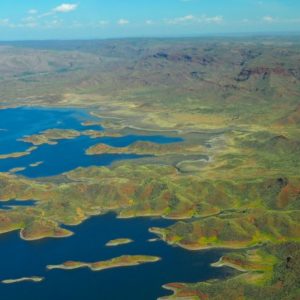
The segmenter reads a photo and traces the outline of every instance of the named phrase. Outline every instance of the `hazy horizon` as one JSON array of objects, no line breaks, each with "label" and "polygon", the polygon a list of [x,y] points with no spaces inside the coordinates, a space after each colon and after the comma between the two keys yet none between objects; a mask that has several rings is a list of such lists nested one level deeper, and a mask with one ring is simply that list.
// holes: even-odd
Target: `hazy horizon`
[{"label": "hazy horizon", "polygon": [[249,0],[242,1],[232,0],[227,1],[219,0],[214,1],[202,0],[172,0],[160,1],[130,0],[125,3],[117,0],[113,0],[108,3],[94,0],[87,0],[83,2],[65,2],[54,0],[46,0],[40,3],[33,0],[29,0],[24,3],[20,3],[16,0],[0,3],[0,41],[36,40],[71,40],[94,39],[137,38],[157,37],[161,38],[174,37],[186,37],[236,35],[251,35],[295,33],[300,33],[300,18],[297,14],[300,10],[300,3],[290,0],[267,0],[263,1]]},{"label": "hazy horizon", "polygon": [[136,36],[104,37],[68,38],[56,38],[42,39],[44,38],[38,39],[0,39],[0,43],[29,42],[45,42],[68,41],[88,41],[125,40],[133,40],[137,39],[138,40],[147,39],[151,40],[162,39],[194,39],[225,38],[241,39],[252,38],[273,38],[280,37],[280,38],[284,37],[289,38],[289,37],[294,38],[300,37],[300,31],[293,32],[252,32],[230,33],[223,33],[207,34],[197,35],[159,36],[160,35],[154,36]]}]

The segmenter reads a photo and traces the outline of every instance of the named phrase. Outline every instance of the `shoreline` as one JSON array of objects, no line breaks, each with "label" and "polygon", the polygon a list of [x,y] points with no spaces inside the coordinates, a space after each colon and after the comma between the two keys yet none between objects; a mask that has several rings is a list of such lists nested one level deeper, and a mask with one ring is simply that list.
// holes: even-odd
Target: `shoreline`
[{"label": "shoreline", "polygon": [[37,277],[33,276],[35,277],[24,277],[16,279],[10,279],[2,280],[1,283],[6,284],[12,284],[24,282],[31,282],[38,283],[43,281],[46,279],[43,277]]}]

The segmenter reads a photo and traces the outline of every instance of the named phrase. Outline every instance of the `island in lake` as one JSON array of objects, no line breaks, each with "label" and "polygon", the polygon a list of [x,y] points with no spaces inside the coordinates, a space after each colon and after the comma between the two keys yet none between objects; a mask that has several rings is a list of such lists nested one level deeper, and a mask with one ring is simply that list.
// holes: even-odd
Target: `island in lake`
[{"label": "island in lake", "polygon": [[[1,73],[0,80],[0,150],[0,235],[1,278],[21,278],[4,280],[3,284],[23,282],[22,287],[0,284],[0,295],[5,299],[21,300],[25,292],[31,300],[57,300],[57,290],[63,299],[158,299],[250,299],[294,300],[299,298],[300,282],[300,75],[300,39],[296,36],[259,37],[237,38],[133,39],[96,41],[0,42]],[[47,279],[40,282],[41,277],[26,278],[25,274],[39,274]],[[39,282],[35,287],[22,281]]]},{"label": "island in lake", "polygon": [[119,238],[117,239],[111,240],[106,243],[106,246],[111,247],[123,245],[135,242],[131,239],[125,238]]},{"label": "island in lake", "polygon": [[88,263],[72,261],[68,261],[60,265],[48,265],[47,268],[49,270],[57,269],[70,270],[86,267],[93,271],[100,271],[114,268],[134,266],[147,263],[151,263],[159,261],[161,258],[153,256],[133,255],[124,255],[119,257],[113,258],[109,260],[96,262],[92,263]]},{"label": "island in lake", "polygon": [[24,278],[12,279],[2,280],[1,282],[4,284],[12,284],[24,282],[31,282],[38,283],[44,280],[44,278],[42,277],[22,277]]}]

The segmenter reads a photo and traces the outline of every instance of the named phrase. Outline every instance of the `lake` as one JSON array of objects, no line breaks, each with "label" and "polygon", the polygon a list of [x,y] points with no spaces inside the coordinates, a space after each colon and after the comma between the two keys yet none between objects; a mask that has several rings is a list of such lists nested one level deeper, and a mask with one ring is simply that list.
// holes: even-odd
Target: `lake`
[{"label": "lake", "polygon": [[[230,271],[226,268],[210,268],[210,263],[217,261],[222,254],[222,250],[204,251],[188,251],[181,248],[168,245],[161,241],[151,242],[147,240],[156,237],[147,230],[151,227],[166,227],[174,222],[158,218],[149,218],[117,219],[113,213],[102,216],[94,217],[75,227],[69,227],[75,234],[69,238],[57,239],[48,239],[32,242],[21,240],[17,232],[0,235],[0,280],[14,278],[37,276],[45,276],[45,281],[38,283],[27,282],[10,285],[0,284],[0,291],[1,299],[18,300],[60,300],[64,299],[109,300],[121,299],[140,300],[152,300],[171,293],[162,289],[163,284],[171,282],[194,282],[216,278],[223,278]],[[18,173],[31,178],[56,175],[73,169],[80,166],[106,166],[115,161],[141,157],[137,155],[104,155],[88,156],[83,152],[90,146],[100,142],[113,146],[122,147],[141,140],[163,143],[179,142],[180,138],[157,135],[129,135],[124,137],[112,138],[107,137],[94,139],[87,137],[59,141],[57,145],[43,145],[29,155],[24,157],[0,160],[0,173],[16,167],[27,167],[24,171]],[[80,123],[92,119],[88,112],[81,110],[26,108],[0,110],[0,154],[22,151],[26,150],[31,145],[17,140],[26,135],[35,134],[46,129],[57,128],[84,130],[88,129],[103,130],[100,126],[85,127]],[[81,269],[69,271],[63,270],[46,270],[46,264],[59,264],[69,260],[77,260],[87,262],[91,262],[109,259],[117,256],[128,255],[152,255],[161,257],[162,261],[132,267],[111,269],[99,272],[93,272],[88,269]],[[132,238],[135,242],[117,247],[106,247],[104,243],[117,238]],[[13,209],[14,206],[35,205],[34,199],[30,201],[20,202],[15,200],[5,203],[0,203],[0,209]],[[33,168],[28,165],[42,160],[45,163]]]},{"label": "lake", "polygon": [[[77,167],[100,166],[106,166],[112,164],[114,161],[139,158],[143,156],[132,154],[107,154],[90,156],[85,154],[85,150],[91,146],[100,143],[104,143],[111,146],[124,147],[129,145],[137,141],[146,141],[160,143],[164,143],[177,142],[183,139],[158,135],[127,135],[120,137],[111,137],[91,138],[87,136],[81,136],[77,138],[61,140],[55,145],[51,145],[45,144],[40,146],[29,155],[23,157],[0,160],[0,172],[6,172],[14,168],[26,168],[25,170],[18,173],[32,178],[46,176],[51,176],[72,170]],[[27,135],[36,134],[47,129],[59,128],[60,129],[74,129],[80,131],[89,129],[98,130],[104,130],[99,126],[83,126],[82,122],[91,120],[92,117],[85,110],[70,110],[62,109],[58,110],[26,108],[17,108],[13,109],[0,110],[0,154],[5,154],[24,151],[33,145],[18,140]],[[36,167],[30,167],[29,164],[43,161],[43,163]]]}]

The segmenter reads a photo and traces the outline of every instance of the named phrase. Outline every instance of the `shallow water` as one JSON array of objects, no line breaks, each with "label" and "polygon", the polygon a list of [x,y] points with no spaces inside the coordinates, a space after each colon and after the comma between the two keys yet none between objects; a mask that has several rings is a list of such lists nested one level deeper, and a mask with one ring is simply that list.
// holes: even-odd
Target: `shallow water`
[{"label": "shallow water", "polygon": [[[222,250],[214,251],[189,251],[176,247],[172,247],[161,241],[148,243],[147,239],[156,237],[147,231],[151,227],[164,227],[170,225],[172,221],[148,218],[139,218],[122,220],[118,219],[112,214],[91,218],[79,226],[69,227],[76,235],[62,239],[49,239],[32,242],[21,240],[17,232],[0,235],[0,281],[5,279],[36,276],[45,276],[45,281],[41,283],[33,283],[29,282],[10,285],[0,284],[0,299],[8,300],[61,300],[65,299],[108,300],[122,299],[135,300],[153,300],[160,296],[170,294],[161,288],[163,284],[171,282],[195,282],[208,279],[224,277],[228,271],[224,268],[211,268],[210,263],[217,261],[222,254]],[[30,155],[15,159],[0,160],[0,171],[6,171],[12,168],[21,167],[28,167],[20,174],[32,177],[55,175],[75,168],[79,166],[108,165],[115,161],[122,159],[135,159],[137,155],[108,155],[88,156],[84,154],[85,149],[94,144],[101,142],[114,146],[126,146],[136,141],[144,140],[162,143],[173,142],[181,140],[163,136],[144,136],[132,135],[119,138],[107,138],[91,139],[87,137],[80,137],[73,140],[67,140],[59,141],[57,145],[42,145]],[[62,128],[84,130],[92,127],[83,127],[80,122],[91,119],[86,112],[78,110],[19,109],[0,110],[0,129],[5,129],[0,131],[0,154],[26,150],[30,145],[16,140],[26,135],[33,134],[49,128]],[[59,264],[69,260],[77,260],[89,262],[104,260],[127,254],[152,255],[161,257],[162,261],[132,267],[111,269],[99,272],[93,272],[88,269],[81,269],[69,271],[61,270],[46,271],[46,264]],[[104,246],[106,242],[116,238],[133,238],[134,243],[111,248]],[[34,202],[21,202],[12,201],[4,203],[0,202],[0,209],[9,209],[11,205],[34,205]],[[42,160],[44,163],[35,168],[28,165]],[[99,126],[91,129],[103,130]]]}]

